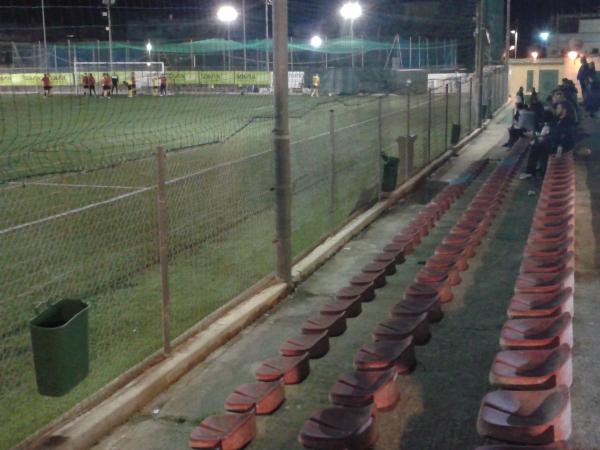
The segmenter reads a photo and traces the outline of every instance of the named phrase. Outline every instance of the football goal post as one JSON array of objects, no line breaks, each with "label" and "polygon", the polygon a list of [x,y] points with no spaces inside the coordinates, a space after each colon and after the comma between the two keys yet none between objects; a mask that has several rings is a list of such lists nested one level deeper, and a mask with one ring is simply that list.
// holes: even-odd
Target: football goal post
[{"label": "football goal post", "polygon": [[83,94],[83,79],[85,75],[92,74],[96,81],[96,91],[99,93],[101,89],[102,78],[105,73],[112,77],[114,75],[118,76],[119,89],[124,89],[123,82],[131,82],[133,77],[135,80],[137,93],[148,94],[152,93],[153,79],[156,84],[156,79],[165,72],[165,67],[164,62],[84,62],[74,61],[74,77],[75,95]]}]

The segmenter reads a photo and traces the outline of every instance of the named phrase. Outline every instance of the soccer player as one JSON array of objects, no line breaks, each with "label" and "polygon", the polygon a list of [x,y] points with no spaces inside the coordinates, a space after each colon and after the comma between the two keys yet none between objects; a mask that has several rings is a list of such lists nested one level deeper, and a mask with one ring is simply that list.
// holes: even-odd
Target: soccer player
[{"label": "soccer player", "polygon": [[151,80],[152,88],[152,94],[153,96],[157,96],[158,94],[158,78],[157,76],[153,76]]},{"label": "soccer player", "polygon": [[320,78],[318,74],[314,74],[312,78],[312,86],[311,97],[319,97]]},{"label": "soccer player", "polygon": [[131,72],[130,79],[130,81],[128,85],[128,93],[130,97],[135,96],[136,94],[136,84],[135,73],[133,72]]},{"label": "soccer player", "polygon": [[115,73],[114,72],[111,78],[112,83],[111,94],[115,94],[114,93],[118,94],[118,88],[119,78],[117,74]]},{"label": "soccer player", "polygon": [[83,90],[83,94],[84,96],[88,94],[89,84],[89,78],[87,74],[84,74],[82,80]]},{"label": "soccer player", "polygon": [[103,76],[102,80],[103,96],[110,99],[111,95],[111,86],[112,82],[111,77],[107,74],[109,73],[104,73]]},{"label": "soccer player", "polygon": [[96,81],[92,73],[89,73],[88,77],[89,93],[91,97],[92,95],[92,91],[94,96],[97,96],[95,89],[95,85]]},{"label": "soccer player", "polygon": [[163,96],[163,95],[166,96],[167,94],[167,78],[165,73],[162,73],[160,77],[160,95]]},{"label": "soccer player", "polygon": [[50,95],[52,87],[51,80],[48,74],[44,74],[44,76],[41,81],[42,81],[43,89],[44,93],[44,97],[46,97]]}]

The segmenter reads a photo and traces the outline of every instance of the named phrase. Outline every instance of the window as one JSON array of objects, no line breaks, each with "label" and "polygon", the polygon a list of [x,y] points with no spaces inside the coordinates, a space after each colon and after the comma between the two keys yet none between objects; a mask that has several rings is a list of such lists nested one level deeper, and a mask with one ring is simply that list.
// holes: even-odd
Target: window
[{"label": "window", "polygon": [[534,86],[534,71],[532,70],[528,70],[527,73],[526,92],[531,92]]}]

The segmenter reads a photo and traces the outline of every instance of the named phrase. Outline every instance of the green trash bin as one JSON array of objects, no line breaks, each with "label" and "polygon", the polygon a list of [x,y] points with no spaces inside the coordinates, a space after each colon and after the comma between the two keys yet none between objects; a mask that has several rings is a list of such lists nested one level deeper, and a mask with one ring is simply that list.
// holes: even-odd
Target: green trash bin
[{"label": "green trash bin", "polygon": [[38,392],[42,395],[56,397],[63,396],[80,383],[88,375],[89,369],[88,318],[88,305],[80,300],[71,300],[67,299],[50,306],[30,321],[30,328],[36,377]]},{"label": "green trash bin", "polygon": [[460,141],[461,129],[461,125],[459,124],[453,124],[451,134],[451,143],[452,145],[456,145]]},{"label": "green trash bin", "polygon": [[383,165],[382,188],[382,192],[391,192],[395,190],[397,185],[399,158],[388,156],[382,153],[382,158],[384,163]]}]

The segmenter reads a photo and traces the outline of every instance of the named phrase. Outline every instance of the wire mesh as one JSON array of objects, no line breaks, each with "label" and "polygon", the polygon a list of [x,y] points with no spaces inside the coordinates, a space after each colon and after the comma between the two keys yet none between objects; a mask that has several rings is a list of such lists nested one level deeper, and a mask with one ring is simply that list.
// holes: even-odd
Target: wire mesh
[{"label": "wire mesh", "polygon": [[[48,6],[50,42],[44,47],[39,23],[27,26],[29,13],[42,11],[24,1],[0,6],[0,11],[21,28],[2,32],[31,34],[0,42],[0,52],[10,47],[11,62],[0,68],[0,331],[0,448],[10,448],[74,407],[77,412],[106,385],[161,349],[161,274],[159,264],[156,147],[166,150],[166,226],[170,305],[171,341],[275,270],[275,196],[272,133],[274,112],[271,74],[266,59],[271,42],[263,38],[262,10],[251,9],[249,23],[261,26],[244,43],[238,29],[230,40],[198,2],[161,1],[151,8],[120,1],[121,20],[114,10],[116,41],[110,46],[103,35],[106,26],[100,3],[72,2],[74,25],[65,2]],[[301,255],[378,199],[383,175],[381,153],[401,159],[397,184],[449,149],[451,125],[461,123],[463,137],[478,125],[477,89],[467,77],[451,80],[448,97],[444,85],[427,92],[425,71],[404,71],[401,84],[388,85],[382,69],[455,69],[464,43],[451,38],[395,36],[393,31],[371,39],[366,34],[326,40],[320,49],[311,48],[304,37],[291,43],[289,118],[291,131],[292,215],[293,256]],[[37,394],[28,324],[38,307],[65,299],[80,299],[90,304],[90,376],[61,399]],[[366,77],[345,79],[353,92],[348,95],[324,92],[316,99],[306,95],[315,71],[326,77],[325,69],[337,70],[342,78],[353,71]],[[506,98],[505,71],[495,67],[486,71],[485,100],[493,112]],[[407,168],[402,137],[415,136],[412,166]],[[94,73],[96,95],[83,95],[83,73]],[[146,50],[145,34],[160,30],[151,53]],[[45,97],[42,76],[49,72],[53,89]],[[162,63],[166,72],[166,96],[160,93]],[[110,76],[110,97],[103,94],[104,74]],[[298,11],[307,9],[306,2],[293,2]],[[188,39],[201,27],[206,35]],[[112,74],[119,78],[113,89]]]}]

